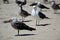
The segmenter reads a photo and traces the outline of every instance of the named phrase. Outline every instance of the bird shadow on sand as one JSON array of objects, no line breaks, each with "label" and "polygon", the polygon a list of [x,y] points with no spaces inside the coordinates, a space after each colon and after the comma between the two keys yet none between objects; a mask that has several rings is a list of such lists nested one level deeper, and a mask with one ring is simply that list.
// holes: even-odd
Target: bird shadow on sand
[{"label": "bird shadow on sand", "polygon": [[21,34],[17,35],[14,36],[28,36],[37,35],[35,34]]},{"label": "bird shadow on sand", "polygon": [[27,21],[22,21],[25,22],[31,22],[33,20],[25,20]]},{"label": "bird shadow on sand", "polygon": [[39,24],[41,25],[36,25],[39,26],[46,26],[51,24]]}]

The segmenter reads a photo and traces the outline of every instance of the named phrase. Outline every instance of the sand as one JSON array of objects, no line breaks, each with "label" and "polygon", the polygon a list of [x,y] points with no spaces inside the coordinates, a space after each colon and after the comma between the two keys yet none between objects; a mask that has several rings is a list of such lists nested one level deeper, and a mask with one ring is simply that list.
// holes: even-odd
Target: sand
[{"label": "sand", "polygon": [[[17,36],[17,30],[15,30],[15,29],[11,27],[10,23],[5,23],[7,24],[3,23],[3,21],[8,19],[12,17],[17,17],[18,19],[22,19],[21,18],[18,13],[18,8],[19,8],[15,2],[15,0],[11,1],[13,0],[9,0],[10,2],[10,4],[3,4],[2,0],[0,0],[0,5],[1,3],[0,8],[1,8],[0,11],[0,40],[60,40],[60,13],[54,14],[54,12],[50,5],[51,4],[43,4],[49,7],[51,9],[45,10],[43,10],[43,13],[50,18],[52,19],[45,19],[40,21],[40,24],[47,24],[49,25],[41,26],[43,25],[39,26],[35,26],[35,19],[31,16],[26,17],[25,20],[32,20],[29,22],[25,22],[25,24],[30,25],[28,26],[36,28],[36,31],[20,30],[20,36]],[[30,4],[34,2],[34,0],[28,0],[28,3],[23,7],[24,9],[25,10],[29,12],[30,13],[31,13],[32,7],[29,6]],[[42,4],[43,1],[42,0],[38,0],[36,1],[41,1]]]}]

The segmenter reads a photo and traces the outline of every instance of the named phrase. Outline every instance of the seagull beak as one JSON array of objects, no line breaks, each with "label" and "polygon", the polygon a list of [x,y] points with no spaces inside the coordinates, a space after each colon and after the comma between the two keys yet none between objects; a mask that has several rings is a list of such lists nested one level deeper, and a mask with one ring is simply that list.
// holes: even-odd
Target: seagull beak
[{"label": "seagull beak", "polygon": [[9,20],[3,21],[4,23],[8,23],[12,21],[10,18]]}]

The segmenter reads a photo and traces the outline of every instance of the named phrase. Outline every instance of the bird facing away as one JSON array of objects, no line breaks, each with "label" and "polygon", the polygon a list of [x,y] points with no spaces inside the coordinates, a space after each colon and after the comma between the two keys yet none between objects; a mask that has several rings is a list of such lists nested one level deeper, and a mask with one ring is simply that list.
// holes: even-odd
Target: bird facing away
[{"label": "bird facing away", "polygon": [[51,1],[51,6],[54,10],[55,14],[57,9],[58,10],[60,9],[60,5],[59,7],[60,4],[57,4],[56,5],[55,1]]},{"label": "bird facing away", "polygon": [[29,6],[37,6],[42,9],[39,10],[44,9],[49,9],[49,8],[39,2],[34,2],[36,3],[33,3]]},{"label": "bird facing away", "polygon": [[18,36],[19,34],[19,30],[27,30],[32,31],[37,29],[30,27],[24,23],[19,21],[18,21],[16,17],[14,17],[6,21],[3,22],[5,23],[9,23],[10,22],[12,27],[17,30],[18,30]]},{"label": "bird facing away", "polygon": [[28,16],[30,16],[32,15],[27,12],[28,11],[23,10],[22,5],[21,3],[20,7],[20,11],[19,15],[22,17],[22,21],[24,21],[24,18]]},{"label": "bird facing away", "polygon": [[32,14],[31,14],[35,19],[36,17],[36,26],[39,26],[39,23],[40,19],[49,19],[46,15],[41,12],[39,12],[41,11],[37,9],[39,9],[37,6],[33,6]]},{"label": "bird facing away", "polygon": [[24,1],[24,2],[16,0],[16,2],[19,6],[19,4],[26,5],[27,1],[25,0]]}]

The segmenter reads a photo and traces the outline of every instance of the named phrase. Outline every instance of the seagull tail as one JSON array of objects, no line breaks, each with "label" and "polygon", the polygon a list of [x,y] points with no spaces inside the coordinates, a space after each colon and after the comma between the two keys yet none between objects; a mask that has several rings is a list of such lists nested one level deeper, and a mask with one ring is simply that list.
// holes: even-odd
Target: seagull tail
[{"label": "seagull tail", "polygon": [[33,30],[37,30],[35,28],[29,27],[28,30],[32,31]]},{"label": "seagull tail", "polygon": [[33,6],[31,5],[33,4],[29,5],[29,6]]},{"label": "seagull tail", "polygon": [[49,17],[45,17],[47,19],[51,19]]},{"label": "seagull tail", "polygon": [[46,9],[49,9],[47,6]]},{"label": "seagull tail", "polygon": [[31,16],[31,14],[28,15]]},{"label": "seagull tail", "polygon": [[45,6],[44,8],[49,9],[51,9]]}]

